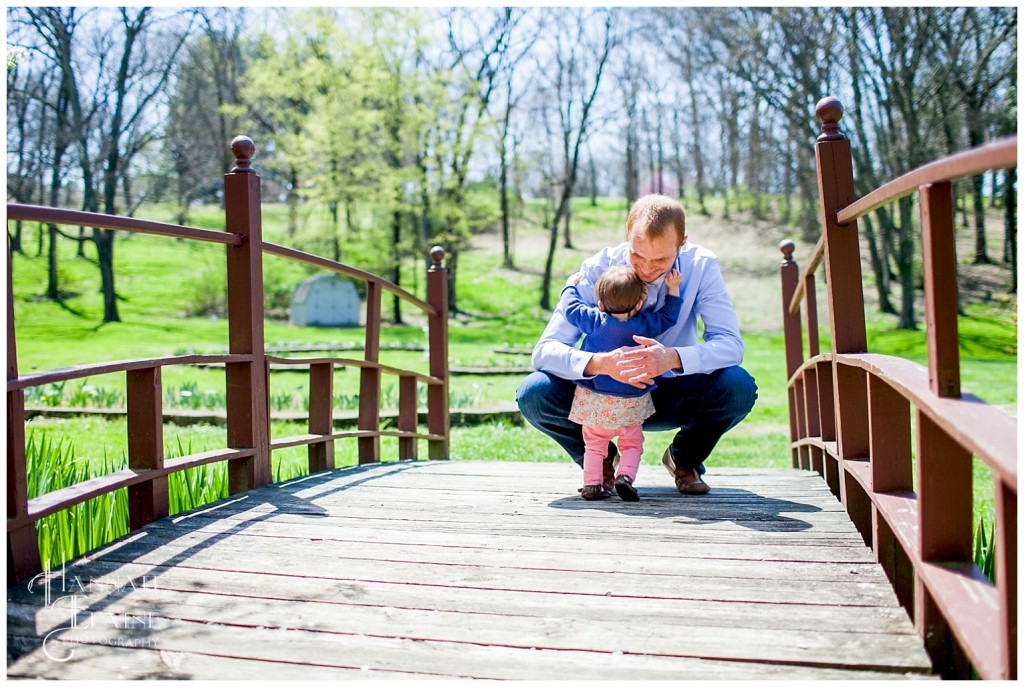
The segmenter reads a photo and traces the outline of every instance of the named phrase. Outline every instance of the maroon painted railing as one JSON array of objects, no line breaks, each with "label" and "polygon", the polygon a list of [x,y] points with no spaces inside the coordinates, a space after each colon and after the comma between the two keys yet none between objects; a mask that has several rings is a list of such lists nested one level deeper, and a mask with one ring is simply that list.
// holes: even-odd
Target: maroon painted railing
[{"label": "maroon painted railing", "polygon": [[[1017,419],[960,390],[956,275],[951,180],[1016,165],[1016,136],[923,166],[855,200],[849,141],[839,129],[843,106],[833,97],[819,101],[815,112],[822,126],[816,150],[823,232],[802,275],[792,257],[794,243],[784,240],[781,272],[793,466],[818,471],[843,504],[888,576],[902,605],[911,615],[937,670],[947,677],[968,677],[972,669],[983,678],[1015,679],[1017,674]],[[920,197],[928,368],[901,358],[868,353],[857,218],[916,191]],[[990,582],[972,561],[972,457],[980,458],[994,475],[996,584]],[[825,263],[832,352],[819,352],[814,272]],[[805,355],[800,309],[804,304],[807,332]],[[916,421],[916,447],[911,445],[912,420]]]},{"label": "maroon painted railing", "polygon": [[[357,437],[360,464],[380,461],[380,436],[398,436],[399,460],[417,459],[417,440],[427,440],[429,459],[447,458],[449,442],[447,304],[448,287],[443,248],[433,247],[426,285],[426,303],[375,274],[262,240],[260,177],[250,167],[255,147],[250,139],[238,136],[231,144],[237,164],[225,178],[226,231],[222,232],[114,216],[44,207],[7,204],[7,219],[104,228],[225,244],[227,253],[229,351],[227,355],[194,355],[106,362],[19,375],[16,347],[10,248],[8,252],[7,487],[7,555],[9,584],[36,574],[41,567],[35,524],[43,517],[124,487],[128,490],[129,526],[132,531],[168,514],[168,474],[213,462],[227,462],[231,495],[271,483],[271,450],[306,444],[310,473],[334,468],[334,441]],[[24,389],[54,382],[123,371],[127,378],[128,468],[29,499],[27,491]],[[364,359],[320,358],[277,358],[266,355],[264,342],[263,265],[265,253],[307,263],[367,282]],[[167,459],[163,455],[161,370],[169,364],[224,363],[226,372],[227,448]],[[429,375],[380,364],[381,291],[391,292],[425,312],[428,318]],[[309,433],[271,440],[269,417],[269,362],[309,366]],[[333,374],[336,364],[360,368],[358,431],[334,432],[332,422]],[[398,430],[380,429],[381,378],[384,373],[399,377]],[[417,386],[420,382],[427,386],[427,432],[417,428]]]}]

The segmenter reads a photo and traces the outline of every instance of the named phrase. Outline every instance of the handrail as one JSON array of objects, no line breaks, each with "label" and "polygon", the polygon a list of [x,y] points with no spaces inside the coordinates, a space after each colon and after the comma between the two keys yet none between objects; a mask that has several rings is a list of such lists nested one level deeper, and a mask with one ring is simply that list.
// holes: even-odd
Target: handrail
[{"label": "handrail", "polygon": [[386,290],[400,297],[419,308],[428,315],[437,315],[436,311],[433,307],[391,282],[371,273],[325,258],[269,242],[263,242],[263,252],[312,265],[322,267],[365,282],[373,282],[377,283]]},{"label": "handrail", "polygon": [[244,363],[252,361],[252,355],[244,354],[227,355],[187,355],[156,358],[145,358],[78,365],[21,375],[14,379],[7,379],[7,388],[9,392],[57,382],[118,372],[180,364],[213,363]]},{"label": "handrail", "polygon": [[924,165],[887,183],[837,212],[836,220],[839,225],[845,225],[880,207],[913,193],[922,186],[979,174],[992,169],[1017,167],[1017,136],[1010,136]]},{"label": "handrail", "polygon": [[147,220],[90,212],[40,206],[7,203],[7,219],[99,228],[182,238],[238,246],[245,240],[238,234]]},{"label": "handrail", "polygon": [[823,260],[825,250],[824,235],[818,241],[813,250],[806,266],[801,274],[794,293],[788,307],[790,314],[796,315],[799,311],[801,302],[804,301],[806,277],[815,273]]},{"label": "handrail", "polygon": [[[780,243],[783,316],[792,466],[818,472],[844,507],[888,576],[901,605],[906,607],[937,670],[945,677],[965,678],[973,668],[982,678],[1015,679],[1017,675],[1017,418],[961,391],[952,179],[1016,165],[1016,136],[927,164],[854,201],[851,144],[840,129],[842,103],[826,97],[815,107],[822,131],[815,144],[822,233],[802,274],[792,256],[796,244],[787,240]],[[868,353],[857,218],[913,192],[920,193],[921,245],[928,367],[900,357]],[[988,466],[993,482],[995,574],[991,582],[973,561],[972,471],[976,459]],[[832,352],[818,354],[814,271],[825,265]],[[800,311],[805,303],[808,310],[805,350]]]},{"label": "handrail", "polygon": [[376,369],[393,375],[414,377],[418,381],[430,385],[443,384],[444,380],[429,375],[369,361],[344,358],[322,357],[310,358],[281,357],[267,355],[266,361],[281,365],[308,365],[332,363],[361,368]]}]

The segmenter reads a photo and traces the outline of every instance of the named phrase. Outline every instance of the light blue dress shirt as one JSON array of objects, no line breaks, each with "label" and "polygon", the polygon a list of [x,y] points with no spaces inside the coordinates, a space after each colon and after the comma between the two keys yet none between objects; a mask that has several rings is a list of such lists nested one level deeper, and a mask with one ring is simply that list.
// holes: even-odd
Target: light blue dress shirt
[{"label": "light blue dress shirt", "polygon": [[[668,377],[684,374],[706,373],[742,363],[744,348],[734,308],[727,292],[716,254],[687,240],[681,249],[674,265],[681,275],[680,294],[683,300],[679,317],[675,324],[655,338],[661,343],[676,350],[682,363],[682,370],[667,371],[663,376]],[[569,380],[593,378],[582,373],[594,354],[573,348],[581,339],[583,333],[564,318],[564,303],[561,298],[532,354],[532,365],[535,370],[548,372]],[[585,303],[596,305],[594,287],[601,273],[609,266],[630,263],[628,242],[604,249],[582,263],[577,291]],[[663,275],[648,285],[648,295],[644,308],[661,305],[668,292]],[[698,343],[698,317],[703,323],[703,343]]]}]

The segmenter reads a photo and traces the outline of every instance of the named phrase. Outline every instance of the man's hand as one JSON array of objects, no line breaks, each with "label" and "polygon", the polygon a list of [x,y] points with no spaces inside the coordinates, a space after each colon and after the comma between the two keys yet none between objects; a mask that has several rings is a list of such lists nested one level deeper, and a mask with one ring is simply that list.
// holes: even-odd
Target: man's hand
[{"label": "man's hand", "polygon": [[634,335],[634,340],[641,345],[633,347],[621,347],[611,352],[595,353],[584,370],[584,375],[591,376],[605,374],[619,381],[641,389],[651,385],[654,378],[670,370],[681,368],[681,362],[676,350],[665,346],[651,338]]},{"label": "man's hand", "polygon": [[634,386],[638,386],[642,383],[646,385],[652,384],[654,378],[670,370],[681,368],[681,362],[677,351],[664,345],[652,338],[634,335],[634,339],[640,346],[621,349],[615,363],[619,369],[619,375],[612,376]]},{"label": "man's hand", "polygon": [[629,380],[624,374],[620,361],[622,356],[637,347],[621,347],[613,351],[594,354],[583,371],[586,376],[594,376],[602,374],[607,375],[621,382],[643,389],[650,385],[650,382]]}]

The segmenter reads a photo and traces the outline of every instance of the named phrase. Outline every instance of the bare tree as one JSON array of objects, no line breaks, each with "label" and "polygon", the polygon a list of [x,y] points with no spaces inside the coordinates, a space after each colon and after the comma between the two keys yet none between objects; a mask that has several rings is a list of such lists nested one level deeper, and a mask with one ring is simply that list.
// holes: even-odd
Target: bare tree
[{"label": "bare tree", "polygon": [[540,303],[542,308],[549,310],[554,256],[557,245],[558,229],[568,210],[569,203],[576,181],[581,148],[590,132],[594,105],[608,59],[615,43],[612,30],[614,18],[613,11],[601,11],[601,26],[598,36],[592,40],[587,29],[587,13],[580,10],[562,10],[559,19],[553,22],[559,27],[554,31],[550,72],[546,76],[547,93],[554,99],[557,110],[560,172],[554,187],[557,198],[554,214],[550,221],[550,239],[542,283]]},{"label": "bare tree", "polygon": [[[949,61],[948,80],[955,88],[964,111],[968,142],[971,147],[982,145],[992,124],[990,104],[993,94],[1015,75],[1017,66],[1015,43],[1011,40],[1017,33],[1017,13],[1015,8],[984,8],[968,7],[955,10],[936,24]],[[975,249],[974,262],[978,264],[991,262],[987,252],[984,211],[984,175],[973,176],[972,190],[975,233]]]}]

